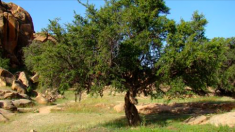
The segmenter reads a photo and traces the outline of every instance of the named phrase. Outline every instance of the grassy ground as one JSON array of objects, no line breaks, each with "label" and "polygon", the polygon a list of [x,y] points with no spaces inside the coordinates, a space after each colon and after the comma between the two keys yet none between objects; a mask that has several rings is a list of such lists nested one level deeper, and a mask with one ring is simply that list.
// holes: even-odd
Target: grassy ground
[{"label": "grassy ground", "polygon": [[[76,103],[73,101],[74,97],[73,93],[70,91],[65,93],[66,99],[61,99],[55,103],[64,104],[63,111],[54,111],[50,114],[30,113],[22,114],[18,114],[7,123],[0,123],[0,132],[27,132],[32,129],[36,130],[39,132],[87,132],[91,131],[96,132],[108,132],[112,131],[119,132],[146,132],[153,131],[166,132],[170,131],[191,132],[224,132],[235,131],[235,128],[223,127],[217,127],[210,125],[194,125],[194,126],[183,123],[183,121],[192,116],[190,115],[181,114],[179,115],[175,115],[167,113],[147,115],[141,115],[143,121],[141,126],[137,127],[129,127],[126,121],[124,112],[118,113],[112,109],[116,104],[124,103],[124,94],[116,94],[112,97],[113,93],[106,92],[103,98],[97,97],[93,97],[84,95],[82,101]],[[158,103],[173,103],[202,102],[230,102],[235,100],[227,97],[208,97],[185,99],[176,99],[169,101],[163,99],[159,99],[151,100],[150,98],[142,97],[138,97],[139,104]]]}]

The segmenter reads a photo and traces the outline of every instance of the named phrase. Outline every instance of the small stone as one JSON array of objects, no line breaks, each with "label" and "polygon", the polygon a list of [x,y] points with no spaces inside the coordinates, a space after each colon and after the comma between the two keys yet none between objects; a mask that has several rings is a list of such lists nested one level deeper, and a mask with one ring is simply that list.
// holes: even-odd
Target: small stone
[{"label": "small stone", "polygon": [[45,104],[43,105],[48,104],[48,100],[41,95],[43,94],[38,93],[38,95],[35,99],[37,103],[41,104]]},{"label": "small stone", "polygon": [[31,132],[37,132],[37,131],[32,129],[32,130],[29,131]]}]

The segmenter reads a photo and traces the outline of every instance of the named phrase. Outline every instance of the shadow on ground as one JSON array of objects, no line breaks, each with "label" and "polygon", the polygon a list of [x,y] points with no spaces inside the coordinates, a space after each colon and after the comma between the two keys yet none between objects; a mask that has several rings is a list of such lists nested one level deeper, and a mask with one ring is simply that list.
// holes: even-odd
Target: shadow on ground
[{"label": "shadow on ground", "polygon": [[[142,125],[148,126],[152,126],[152,125],[160,127],[165,127],[169,125],[170,123],[175,122],[182,122],[191,117],[201,115],[212,114],[216,114],[225,112],[229,112],[235,108],[235,103],[227,101],[208,101],[208,102],[180,103],[171,104],[167,105],[163,104],[152,104],[143,106],[139,108],[138,109],[141,114],[142,118]],[[128,126],[128,125],[125,117],[123,116],[124,117],[105,123],[106,124],[101,124],[102,127],[107,128],[112,128],[116,129],[129,127]]]}]

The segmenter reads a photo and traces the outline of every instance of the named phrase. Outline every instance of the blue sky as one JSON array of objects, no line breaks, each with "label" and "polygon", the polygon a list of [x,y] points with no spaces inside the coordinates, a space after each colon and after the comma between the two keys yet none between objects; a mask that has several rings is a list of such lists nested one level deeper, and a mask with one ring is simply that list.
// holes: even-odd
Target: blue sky
[{"label": "blue sky", "polygon": [[[177,22],[179,22],[181,18],[185,20],[189,21],[194,11],[198,10],[199,12],[204,14],[209,23],[206,27],[206,35],[208,38],[219,37],[231,37],[235,36],[235,1],[233,0],[166,0],[166,5],[171,9],[168,18],[174,19]],[[79,14],[85,15],[85,8],[76,1],[78,0],[13,0],[3,0],[4,2],[8,2],[12,1],[18,5],[22,7],[30,13],[33,19],[35,30],[37,32],[42,30],[40,29],[46,27],[48,23],[48,19],[52,19],[57,17],[61,19],[61,23],[67,23],[73,21],[74,10]],[[90,3],[94,3],[96,6],[98,8],[104,4],[104,0],[89,0]],[[87,0],[83,0],[84,3]]]}]

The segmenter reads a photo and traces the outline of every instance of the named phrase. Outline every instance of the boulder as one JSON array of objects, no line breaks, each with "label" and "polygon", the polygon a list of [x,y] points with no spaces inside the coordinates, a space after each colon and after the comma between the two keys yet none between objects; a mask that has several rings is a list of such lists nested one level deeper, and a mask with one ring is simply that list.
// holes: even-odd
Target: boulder
[{"label": "boulder", "polygon": [[6,99],[10,99],[19,98],[19,94],[17,92],[13,92],[11,93],[7,93],[3,96],[5,100]]},{"label": "boulder", "polygon": [[114,110],[119,113],[120,112],[124,111],[124,104],[122,103],[119,104],[113,107]]},{"label": "boulder", "polygon": [[34,108],[17,108],[17,111],[21,113],[26,113],[33,112],[37,112],[38,110]]},{"label": "boulder", "polygon": [[27,87],[29,87],[29,82],[26,76],[25,72],[20,72],[18,79],[18,80],[22,82],[22,84],[26,86]]},{"label": "boulder", "polygon": [[35,83],[39,82],[39,74],[37,72],[35,75],[30,78],[31,79],[33,83]]},{"label": "boulder", "polygon": [[49,102],[53,102],[57,100],[55,99],[59,99],[64,98],[64,96],[60,94],[59,93],[58,89],[47,89],[45,92],[44,96]]},{"label": "boulder", "polygon": [[29,131],[31,132],[37,132],[37,131],[32,129],[32,130]]},{"label": "boulder", "polygon": [[17,110],[16,106],[13,106],[15,105],[11,102],[13,101],[7,100],[0,100],[0,108],[2,108],[6,110],[10,110],[13,111]]},{"label": "boulder", "polygon": [[4,96],[6,93],[10,93],[15,92],[15,91],[7,89],[1,89],[0,92],[0,96]]},{"label": "boulder", "polygon": [[0,87],[2,87],[7,86],[6,82],[2,79],[0,77]]},{"label": "boulder", "polygon": [[49,101],[44,97],[43,97],[41,93],[38,93],[38,95],[35,99],[38,104],[44,104],[42,105],[48,104]]},{"label": "boulder", "polygon": [[14,75],[5,69],[4,69],[0,67],[0,85],[2,86],[11,85],[15,79]]},{"label": "boulder", "polygon": [[21,65],[23,64],[23,60],[22,59],[23,55],[22,48],[28,45],[32,42],[33,38],[34,28],[33,24],[32,19],[29,13],[19,6],[13,3],[6,3],[2,2],[0,6],[0,38],[1,50],[3,50],[3,53],[4,57],[9,58],[11,63],[12,67]]},{"label": "boulder", "polygon": [[30,97],[26,94],[22,94],[18,93],[18,94],[20,97],[20,99],[30,99]]},{"label": "boulder", "polygon": [[235,112],[230,112],[222,114],[212,116],[212,117],[202,124],[210,124],[214,125],[218,127],[219,126],[225,126],[234,127],[235,125]]},{"label": "boulder", "polygon": [[33,34],[34,38],[34,41],[36,41],[40,43],[47,42],[45,41],[50,41],[54,43],[55,45],[57,42],[57,41],[54,37],[47,33],[35,33]]},{"label": "boulder", "polygon": [[21,81],[14,81],[12,85],[12,89],[17,91],[18,93],[25,94],[26,92],[26,86],[24,84],[23,85]]},{"label": "boulder", "polygon": [[199,116],[190,118],[185,121],[187,124],[194,125],[202,124],[204,122],[209,118],[203,115]]},{"label": "boulder", "polygon": [[15,100],[11,102],[17,107],[23,107],[32,106],[33,104],[34,103],[30,100],[26,99],[18,99],[20,100]]},{"label": "boulder", "polygon": [[28,95],[24,94],[16,93],[18,92],[11,90],[6,90],[8,89],[4,90],[0,90],[0,98],[5,99],[29,99]]}]

